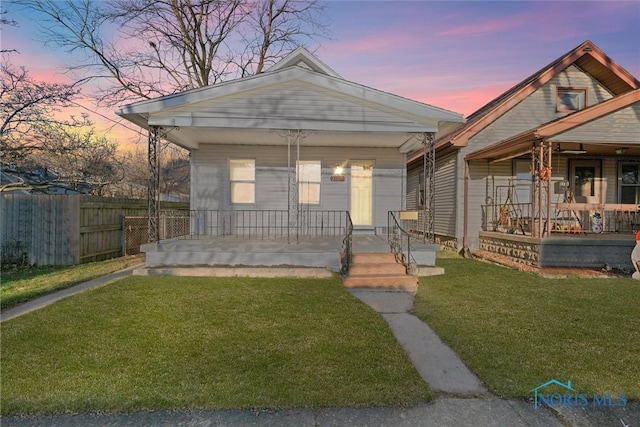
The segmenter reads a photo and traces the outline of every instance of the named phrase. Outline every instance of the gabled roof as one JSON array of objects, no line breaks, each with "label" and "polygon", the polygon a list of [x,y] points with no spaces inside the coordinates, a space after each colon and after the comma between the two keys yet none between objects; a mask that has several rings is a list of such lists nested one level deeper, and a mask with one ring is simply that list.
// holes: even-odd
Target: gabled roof
[{"label": "gabled roof", "polygon": [[[345,80],[305,49],[298,48],[270,69],[261,74],[132,104],[122,107],[117,114],[144,128],[154,125],[174,128],[166,138],[177,144],[189,148],[196,148],[200,142],[212,143],[247,139],[247,131],[283,129],[294,129],[324,133],[313,137],[318,145],[337,139],[329,133],[367,133],[372,135],[369,146],[398,146],[404,144],[410,132],[437,132],[441,122],[463,122],[462,115]],[[263,144],[279,143],[275,138],[265,137],[264,132],[259,142]],[[382,141],[385,133],[394,135],[393,140]],[[410,151],[413,145],[403,145],[402,151]],[[373,141],[376,134],[381,141]],[[218,129],[214,134],[210,129]]]},{"label": "gabled roof", "polygon": [[293,66],[299,66],[304,67],[319,73],[338,78],[343,78],[318,58],[310,53],[308,50],[302,47],[298,47],[284,58],[280,61],[272,66],[268,71],[275,71]]},{"label": "gabled roof", "polygon": [[[640,88],[576,112],[526,131],[485,148],[474,152],[466,156],[465,160],[494,159],[509,159],[530,152],[533,142],[541,139],[550,140],[555,136],[596,120],[639,102],[640,102]],[[606,144],[606,141],[600,141],[600,144]]]},{"label": "gabled roof", "polygon": [[435,147],[450,146],[462,147],[467,145],[468,140],[539,88],[545,84],[569,66],[574,64],[604,85],[615,96],[640,88],[640,82],[636,78],[610,58],[591,41],[586,41],[538,71],[471,114],[463,125],[457,127],[447,134],[439,137]]}]

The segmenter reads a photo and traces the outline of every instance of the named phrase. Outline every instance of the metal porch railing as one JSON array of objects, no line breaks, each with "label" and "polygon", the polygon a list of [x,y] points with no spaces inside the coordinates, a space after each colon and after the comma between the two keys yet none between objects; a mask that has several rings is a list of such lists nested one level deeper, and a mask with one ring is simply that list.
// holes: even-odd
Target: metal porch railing
[{"label": "metal porch railing", "polygon": [[353,233],[353,224],[349,213],[346,211],[346,234],[343,240],[341,259],[341,275],[344,276],[348,275],[350,269],[352,264]]},{"label": "metal porch railing", "polygon": [[344,236],[349,228],[350,219],[347,211],[318,210],[299,211],[293,221],[290,213],[285,210],[191,210],[190,215],[190,233],[183,237],[196,239],[208,236],[215,236],[224,238],[235,239],[275,240],[284,239],[297,241],[304,237],[337,237]]},{"label": "metal porch railing", "polygon": [[[544,217],[545,229],[549,225],[551,233],[574,234],[626,233],[633,234],[640,229],[640,206],[630,204],[551,203],[551,216],[548,221]],[[523,235],[531,235],[532,216],[530,203],[519,203],[515,204],[488,204],[482,206],[482,230]]]},{"label": "metal porch railing", "polygon": [[405,267],[407,274],[414,275],[417,273],[417,264],[411,252],[412,250],[412,239],[411,234],[404,229],[400,224],[397,218],[394,211],[388,211],[388,240],[391,247],[391,251],[394,255],[397,262],[403,264]]}]

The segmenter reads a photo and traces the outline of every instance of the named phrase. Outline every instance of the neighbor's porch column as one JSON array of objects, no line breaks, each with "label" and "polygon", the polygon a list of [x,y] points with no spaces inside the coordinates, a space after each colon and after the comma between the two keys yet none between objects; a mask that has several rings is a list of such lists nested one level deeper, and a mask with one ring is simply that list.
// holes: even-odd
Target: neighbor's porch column
[{"label": "neighbor's porch column", "polygon": [[551,195],[552,155],[551,143],[543,140],[538,140],[533,144],[531,153],[532,187],[532,193],[531,195],[533,224],[532,225],[532,235],[535,237],[549,237],[551,230]]}]

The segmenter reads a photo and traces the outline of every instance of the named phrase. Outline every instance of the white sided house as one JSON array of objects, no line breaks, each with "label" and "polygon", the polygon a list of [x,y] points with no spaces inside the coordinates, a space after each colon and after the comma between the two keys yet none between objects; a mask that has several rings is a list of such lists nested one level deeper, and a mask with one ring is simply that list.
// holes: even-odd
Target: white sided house
[{"label": "white sided house", "polygon": [[[265,73],[125,106],[117,114],[148,130],[152,136],[159,134],[171,142],[189,150],[191,155],[191,190],[190,241],[161,242],[145,246],[148,266],[175,265],[289,265],[332,267],[343,248],[331,249],[327,256],[313,252],[324,246],[316,239],[343,241],[347,234],[356,233],[387,237],[390,212],[406,208],[406,155],[421,146],[422,140],[463,121],[461,115],[347,81],[305,49],[298,48]],[[262,257],[257,241],[287,243]],[[212,243],[212,238],[225,239],[225,249]],[[238,239],[245,243],[232,250]]]},{"label": "white sided house", "polygon": [[[436,139],[435,186],[435,232],[439,241],[459,250],[488,252],[510,257],[518,261],[544,267],[592,267],[632,268],[630,256],[640,222],[640,82],[591,42],[586,41],[490,102],[468,117],[466,122]],[[422,153],[418,152],[408,157],[408,208],[422,209],[423,200]]]}]

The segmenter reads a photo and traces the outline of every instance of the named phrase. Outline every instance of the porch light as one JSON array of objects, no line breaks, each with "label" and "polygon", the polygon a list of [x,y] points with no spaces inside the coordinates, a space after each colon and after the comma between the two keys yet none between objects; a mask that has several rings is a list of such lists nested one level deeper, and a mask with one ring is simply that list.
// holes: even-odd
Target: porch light
[{"label": "porch light", "polygon": [[615,150],[616,155],[622,155],[626,154],[629,148],[627,147],[620,147]]},{"label": "porch light", "polygon": [[343,175],[344,171],[342,166],[336,166],[334,169],[334,175],[339,176]]},{"label": "porch light", "polygon": [[556,151],[559,153],[564,154],[586,154],[587,152],[584,148],[583,144],[581,143],[578,150],[572,149],[561,149],[559,142],[556,147]]}]

